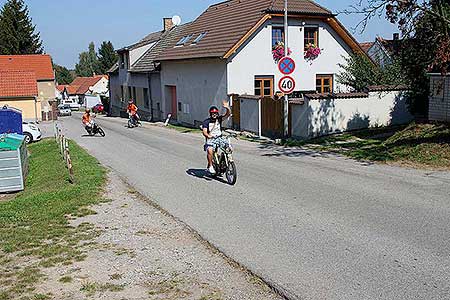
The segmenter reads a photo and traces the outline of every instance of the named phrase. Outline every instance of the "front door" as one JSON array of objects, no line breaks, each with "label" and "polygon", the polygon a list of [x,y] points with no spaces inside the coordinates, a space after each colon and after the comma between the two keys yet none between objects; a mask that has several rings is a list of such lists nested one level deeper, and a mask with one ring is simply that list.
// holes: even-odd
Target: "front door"
[{"label": "front door", "polygon": [[178,121],[177,120],[177,111],[178,107],[177,102],[177,93],[176,86],[170,86],[169,89],[170,89],[171,103],[171,108],[172,120]]}]

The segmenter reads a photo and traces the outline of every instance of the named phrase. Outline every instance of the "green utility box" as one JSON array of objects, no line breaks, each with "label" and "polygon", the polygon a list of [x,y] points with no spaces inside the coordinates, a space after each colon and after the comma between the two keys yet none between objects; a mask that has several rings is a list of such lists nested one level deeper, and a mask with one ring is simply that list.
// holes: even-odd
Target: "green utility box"
[{"label": "green utility box", "polygon": [[20,191],[24,189],[25,182],[28,171],[28,152],[27,150],[24,136],[16,134],[4,134],[0,136],[0,193],[13,192]]}]

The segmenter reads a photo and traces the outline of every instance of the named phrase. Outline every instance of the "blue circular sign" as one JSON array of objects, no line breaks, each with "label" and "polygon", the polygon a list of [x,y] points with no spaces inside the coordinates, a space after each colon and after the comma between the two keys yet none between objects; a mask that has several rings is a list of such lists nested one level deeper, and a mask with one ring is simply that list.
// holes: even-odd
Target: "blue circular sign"
[{"label": "blue circular sign", "polygon": [[294,60],[289,57],[283,57],[279,62],[278,67],[281,73],[285,74],[286,75],[292,74],[294,71],[296,66]]}]

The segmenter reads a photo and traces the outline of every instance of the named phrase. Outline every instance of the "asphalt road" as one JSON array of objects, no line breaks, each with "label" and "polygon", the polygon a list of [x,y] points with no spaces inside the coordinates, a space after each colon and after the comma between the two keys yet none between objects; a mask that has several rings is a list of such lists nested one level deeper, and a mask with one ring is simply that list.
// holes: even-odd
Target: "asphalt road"
[{"label": "asphalt road", "polygon": [[223,182],[205,177],[205,156],[202,150],[203,137],[195,134],[183,134],[173,130],[147,125],[143,128],[127,129],[125,119],[98,118],[108,137],[86,137],[77,115],[60,121],[68,137],[72,138],[94,155],[105,165],[115,170],[139,191],[155,201],[164,209],[193,228],[203,237],[225,254],[261,277],[292,299],[427,299],[450,299],[450,174],[443,172],[429,172],[357,162],[349,159],[297,149],[288,149],[241,141],[235,143],[235,157],[239,174],[236,186],[231,187]]}]

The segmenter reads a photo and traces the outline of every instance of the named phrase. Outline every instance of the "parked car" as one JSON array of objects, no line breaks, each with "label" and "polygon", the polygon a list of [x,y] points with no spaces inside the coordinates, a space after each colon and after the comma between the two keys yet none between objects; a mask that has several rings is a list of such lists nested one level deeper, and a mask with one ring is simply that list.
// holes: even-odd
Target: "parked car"
[{"label": "parked car", "polygon": [[70,116],[72,115],[72,111],[70,105],[66,104],[63,104],[58,106],[58,115],[61,116]]},{"label": "parked car", "polygon": [[75,101],[71,100],[64,100],[62,104],[67,105],[69,105],[72,111],[73,110],[80,110],[81,106],[80,104]]},{"label": "parked car", "polygon": [[95,113],[102,113],[104,111],[104,107],[103,104],[98,104],[96,105],[92,108],[92,111]]},{"label": "parked car", "polygon": [[25,136],[25,140],[27,144],[41,140],[41,136],[42,136],[41,132],[39,128],[35,123],[29,122],[23,122],[22,125],[23,135]]}]

